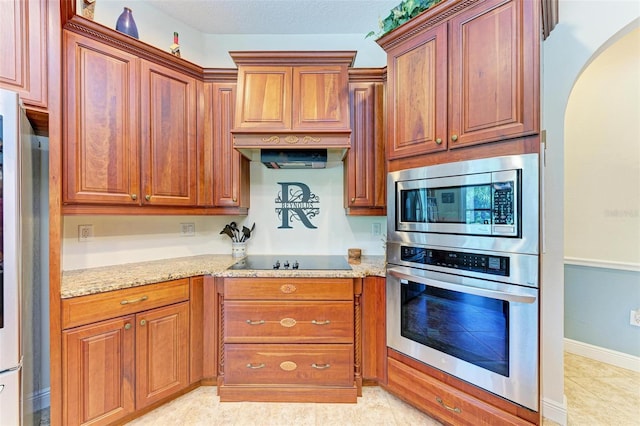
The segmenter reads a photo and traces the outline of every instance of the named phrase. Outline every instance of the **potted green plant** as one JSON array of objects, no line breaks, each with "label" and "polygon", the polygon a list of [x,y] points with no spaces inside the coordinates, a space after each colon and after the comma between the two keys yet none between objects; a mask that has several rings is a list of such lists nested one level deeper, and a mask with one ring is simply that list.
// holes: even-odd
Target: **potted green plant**
[{"label": "potted green plant", "polygon": [[367,34],[366,37],[374,36],[378,38],[393,30],[428,9],[442,1],[443,0],[402,0],[397,6],[391,9],[390,13],[386,18],[379,20],[379,31],[372,31]]}]

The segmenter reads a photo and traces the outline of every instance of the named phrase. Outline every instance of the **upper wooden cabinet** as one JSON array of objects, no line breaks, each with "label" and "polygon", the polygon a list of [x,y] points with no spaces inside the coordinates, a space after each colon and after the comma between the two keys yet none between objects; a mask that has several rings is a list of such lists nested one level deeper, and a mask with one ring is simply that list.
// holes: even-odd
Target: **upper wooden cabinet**
[{"label": "upper wooden cabinet", "polygon": [[450,0],[440,4],[377,41],[388,52],[388,159],[395,159],[538,134],[539,128],[539,4],[524,0]]},{"label": "upper wooden cabinet", "polygon": [[63,201],[67,203],[93,203],[138,205],[140,201],[139,130],[139,60],[135,56],[80,35],[63,31],[64,65],[63,176]]},{"label": "upper wooden cabinet", "polygon": [[142,184],[144,196],[142,204],[161,205],[194,206],[196,202],[197,160],[196,156],[197,104],[195,79],[163,66],[142,59],[141,64],[141,88],[140,92],[141,104],[140,112]]},{"label": "upper wooden cabinet", "polygon": [[355,52],[229,52],[238,66],[238,84],[234,131],[235,147],[244,147],[280,144],[285,145],[348,146],[350,129],[348,98],[348,69],[353,62]]},{"label": "upper wooden cabinet", "polygon": [[197,107],[197,88],[195,79],[163,66],[144,60],[124,51],[81,35],[66,31],[63,36],[65,85],[63,130],[64,134],[63,199],[64,203],[80,203],[122,205],[194,206],[196,202],[197,159],[196,155]]},{"label": "upper wooden cabinet", "polygon": [[351,123],[351,146],[344,161],[344,206],[348,215],[384,216],[386,212],[386,169],[384,139],[384,87],[382,70],[376,69],[361,69],[350,73],[349,96]]},{"label": "upper wooden cabinet", "polygon": [[199,183],[198,200],[198,205],[226,208],[230,211],[236,210],[240,214],[246,214],[249,204],[249,160],[233,148],[233,141],[231,130],[235,113],[236,89],[236,82],[208,82],[204,84],[204,95],[205,111],[203,147],[199,159],[201,163]]},{"label": "upper wooden cabinet", "polygon": [[47,60],[48,0],[2,0],[0,4],[0,15],[3,19],[3,23],[0,27],[0,42],[2,46],[2,59],[0,63],[0,87],[19,92],[21,98],[26,105],[42,108],[47,108],[48,99],[47,82]]}]

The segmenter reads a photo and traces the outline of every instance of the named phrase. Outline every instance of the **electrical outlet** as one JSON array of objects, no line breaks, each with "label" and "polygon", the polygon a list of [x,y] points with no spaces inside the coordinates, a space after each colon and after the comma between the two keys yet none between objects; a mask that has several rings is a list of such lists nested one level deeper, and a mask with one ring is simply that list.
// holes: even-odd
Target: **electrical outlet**
[{"label": "electrical outlet", "polygon": [[91,224],[86,224],[82,225],[78,225],[78,241],[81,242],[86,242],[92,240],[94,235],[93,234],[93,225]]},{"label": "electrical outlet", "polygon": [[195,236],[195,223],[180,223],[180,232],[181,236]]},{"label": "electrical outlet", "polygon": [[630,313],[630,325],[640,327],[640,310],[631,310]]},{"label": "electrical outlet", "polygon": [[377,222],[373,222],[375,223],[372,223],[371,232],[372,236],[380,236],[381,234],[381,223]]}]

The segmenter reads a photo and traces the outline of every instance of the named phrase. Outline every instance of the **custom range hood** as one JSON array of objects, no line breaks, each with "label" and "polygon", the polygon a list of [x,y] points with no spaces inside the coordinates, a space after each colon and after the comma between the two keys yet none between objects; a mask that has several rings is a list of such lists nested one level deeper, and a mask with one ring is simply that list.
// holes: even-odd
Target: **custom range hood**
[{"label": "custom range hood", "polygon": [[350,122],[348,70],[353,64],[356,51],[251,51],[247,52],[229,52],[238,67],[237,89],[234,125],[231,130],[234,148],[252,161],[259,161],[271,168],[323,168],[342,162],[350,145]]}]

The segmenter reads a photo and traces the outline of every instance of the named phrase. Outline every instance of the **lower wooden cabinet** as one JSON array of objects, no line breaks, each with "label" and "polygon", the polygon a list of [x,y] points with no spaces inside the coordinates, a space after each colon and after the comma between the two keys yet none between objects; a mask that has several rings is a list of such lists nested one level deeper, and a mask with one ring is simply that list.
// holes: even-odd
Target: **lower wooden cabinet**
[{"label": "lower wooden cabinet", "polygon": [[361,347],[359,334],[361,329],[361,289],[360,280],[337,278],[227,278],[220,281],[219,332],[220,343],[218,382],[218,392],[221,401],[334,402],[355,402],[361,391],[362,380],[360,370]]},{"label": "lower wooden cabinet", "polygon": [[[127,298],[133,289],[109,292],[105,298],[105,304],[111,306],[114,318],[70,328],[63,331],[62,354],[63,389],[63,425],[103,425],[110,424],[149,405],[179,392],[189,386],[189,279],[184,279],[146,286],[145,295],[134,299]],[[92,306],[103,315],[107,315],[107,309],[98,309],[94,305],[95,295],[63,300],[63,312],[71,310],[70,306],[76,307],[82,304],[82,299],[88,299],[88,305]],[[145,302],[152,306],[157,303],[155,289],[158,296],[177,303],[145,310]],[[131,309],[132,304],[138,306],[139,311],[117,316],[120,309]],[[136,292],[142,291],[142,287],[137,287]],[[74,319],[71,315],[68,319],[73,323]]]},{"label": "lower wooden cabinet", "polygon": [[447,424],[472,426],[485,425],[535,425],[540,424],[539,413],[527,410],[500,398],[479,390],[472,391],[473,386],[465,383],[461,385],[456,380],[441,372],[437,373],[440,377],[426,373],[427,369],[417,367],[418,362],[397,354],[390,350],[387,360],[387,370],[388,380],[385,388],[392,393],[433,417]]}]

